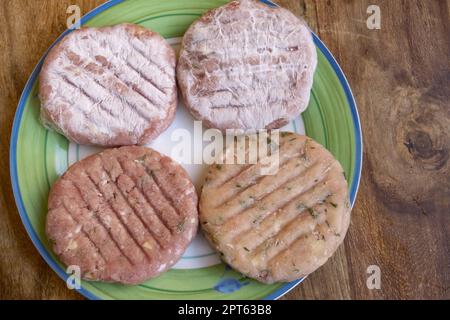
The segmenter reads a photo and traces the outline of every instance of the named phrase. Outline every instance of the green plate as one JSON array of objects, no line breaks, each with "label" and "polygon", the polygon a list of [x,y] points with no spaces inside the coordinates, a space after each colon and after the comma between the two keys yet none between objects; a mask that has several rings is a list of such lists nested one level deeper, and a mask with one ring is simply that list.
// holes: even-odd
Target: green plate
[{"label": "green plate", "polygon": [[[71,144],[63,136],[45,129],[39,122],[38,76],[45,54],[31,75],[20,100],[13,126],[10,155],[11,176],[15,198],[23,223],[35,246],[46,261],[65,281],[68,277],[64,267],[52,252],[45,234],[46,203],[50,186],[67,168],[70,164],[99,149]],[[83,281],[78,292],[91,299],[276,299],[302,281],[265,285],[246,278],[220,262],[216,255],[199,234],[176,266],[162,276],[140,285],[133,286]],[[310,104],[307,110],[284,129],[306,134],[322,144],[333,153],[343,166],[349,185],[352,205],[355,200],[360,178],[362,159],[362,141],[359,119],[353,95],[342,71],[324,44],[313,34],[318,54],[318,65],[314,80]],[[176,48],[188,26],[206,10],[223,5],[228,1],[221,0],[112,0],[87,14],[81,21],[84,26],[103,26],[127,22],[136,23],[160,33]],[[177,128],[192,130],[193,120],[183,107],[179,107],[174,124],[150,146],[166,154],[170,147],[170,133]],[[199,186],[203,166],[185,166],[195,183]],[[55,43],[71,31],[67,30]]]}]

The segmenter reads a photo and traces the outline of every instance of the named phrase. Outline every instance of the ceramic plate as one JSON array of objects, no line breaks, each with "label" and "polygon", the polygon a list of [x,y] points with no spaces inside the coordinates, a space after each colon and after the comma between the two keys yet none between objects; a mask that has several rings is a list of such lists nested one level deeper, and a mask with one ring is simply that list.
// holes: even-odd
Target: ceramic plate
[{"label": "ceramic plate", "polygon": [[[42,63],[42,58],[30,77],[21,97],[14,121],[10,154],[11,176],[16,201],[23,223],[34,244],[42,256],[58,275],[66,280],[68,276],[64,267],[52,252],[44,231],[47,197],[51,185],[71,164],[100,149],[73,144],[57,133],[45,129],[39,122],[38,76]],[[221,263],[216,254],[199,234],[182,258],[170,271],[157,278],[135,286],[83,281],[79,292],[88,298],[95,299],[276,299],[300,283],[303,279],[294,282],[266,285],[250,280]],[[355,200],[359,182],[362,158],[362,143],[358,114],[350,88],[340,68],[323,43],[314,35],[318,56],[318,65],[314,80],[310,104],[306,111],[284,129],[306,134],[322,144],[335,155],[344,168],[349,185],[352,205]],[[178,50],[185,29],[206,10],[226,4],[224,0],[112,0],[87,14],[81,21],[84,26],[102,26],[128,22],[139,24],[160,33]],[[194,120],[182,105],[179,105],[174,124],[149,146],[171,156],[171,148],[175,143],[170,135],[178,128],[194,131]],[[174,157],[187,169],[198,189],[201,183],[205,167],[201,165],[189,165]],[[70,31],[66,31],[57,41]]]}]

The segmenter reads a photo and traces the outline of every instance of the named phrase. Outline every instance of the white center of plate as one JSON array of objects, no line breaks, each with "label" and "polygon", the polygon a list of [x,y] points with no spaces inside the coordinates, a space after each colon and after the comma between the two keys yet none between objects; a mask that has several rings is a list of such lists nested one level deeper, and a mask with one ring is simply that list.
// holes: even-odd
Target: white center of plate
[{"label": "white center of plate", "polygon": [[[194,119],[184,106],[182,102],[179,101],[174,121],[168,129],[164,132],[155,140],[146,146],[150,147],[165,155],[171,157],[173,148],[181,142],[177,140],[172,139],[172,133],[178,129],[184,129],[189,131],[195,141],[191,141],[191,146],[198,145],[205,145],[201,135],[194,135]],[[204,238],[200,231],[197,235],[180,260],[173,268],[176,269],[194,269],[211,266],[220,263],[219,257]],[[180,159],[175,158],[184,168],[190,176],[199,193],[205,175],[207,171],[208,165],[204,164],[199,164],[185,163]],[[69,165],[90,155],[99,152],[103,148],[80,145],[70,142],[69,146],[68,155]],[[305,133],[303,120],[300,116],[293,121],[281,129],[287,131],[296,132],[301,134]],[[167,40],[178,53],[180,46],[181,38],[172,38]]]}]

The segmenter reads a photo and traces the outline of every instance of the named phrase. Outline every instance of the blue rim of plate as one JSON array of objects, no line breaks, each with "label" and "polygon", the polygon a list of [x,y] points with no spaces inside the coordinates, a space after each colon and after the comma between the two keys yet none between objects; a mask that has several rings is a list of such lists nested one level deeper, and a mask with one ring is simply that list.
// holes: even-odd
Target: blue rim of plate
[{"label": "blue rim of plate", "polygon": [[[21,121],[26,101],[38,76],[44,60],[51,48],[72,30],[68,29],[62,33],[43,55],[35,67],[27,82],[20,98],[13,122],[13,125],[10,144],[10,171],[11,179],[15,201],[23,224],[32,242],[48,265],[66,282],[68,276],[60,266],[53,260],[40,241],[35,231],[32,227],[25,209],[18,181],[17,158],[16,160],[18,136]],[[312,30],[312,33],[315,45],[319,48],[333,68],[345,92],[346,97],[350,107],[354,127],[356,148],[355,155],[355,175],[350,187],[350,201],[353,208],[360,182],[362,166],[363,149],[362,134],[359,116],[355,100],[351,89],[347,79],[338,63],[326,46]],[[126,0],[109,0],[86,14],[81,19],[81,24],[84,24],[95,16],[108,9]],[[263,300],[272,300],[277,299],[287,293],[304,280],[307,277],[288,283],[264,298]],[[92,300],[97,300],[101,299],[82,287],[75,290],[85,297]],[[260,0],[261,2],[275,6],[276,4],[267,0]]]}]

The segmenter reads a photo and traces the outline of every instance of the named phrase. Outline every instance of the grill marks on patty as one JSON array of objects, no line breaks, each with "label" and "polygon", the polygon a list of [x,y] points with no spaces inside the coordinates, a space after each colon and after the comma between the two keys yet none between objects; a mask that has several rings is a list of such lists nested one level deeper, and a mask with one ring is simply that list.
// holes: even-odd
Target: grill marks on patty
[{"label": "grill marks on patty", "polygon": [[[269,176],[263,175],[261,170],[264,166],[261,161],[268,160],[269,156],[268,156],[263,159],[257,159],[259,160],[256,164],[250,165],[244,165],[242,170],[235,175],[234,175],[221,185],[216,187],[223,196],[223,201],[218,205],[216,209],[223,209],[224,205],[227,206],[232,205],[228,200],[235,199],[243,199],[247,196],[251,196],[254,198],[259,197],[253,193],[253,189],[258,188],[261,184],[270,186],[273,176]],[[291,147],[287,149],[287,144],[284,144],[278,147],[278,151],[280,156],[279,161],[280,170],[286,169],[285,164],[288,168],[291,162],[300,163],[297,158],[300,154],[297,150]]]},{"label": "grill marks on patty", "polygon": [[[126,147],[118,149],[110,149],[81,161],[70,168],[52,189],[49,200],[49,213],[47,219],[47,235],[55,241],[54,250],[66,264],[79,264],[87,278],[126,283],[138,283],[157,275],[171,266],[178,260],[195,234],[197,223],[196,193],[184,170],[167,158],[152,150],[141,147]],[[176,175],[177,179],[168,179],[172,175]],[[178,198],[175,203],[173,196]]]},{"label": "grill marks on patty", "polygon": [[[152,113],[158,112],[158,110],[163,104],[168,102],[167,97],[163,97],[161,103],[157,104],[152,96],[155,93],[148,91],[151,94],[146,94],[144,90],[140,89],[140,78],[144,78],[140,71],[134,81],[130,80],[131,76],[123,76],[123,74],[130,74],[129,70],[122,71],[124,65],[130,64],[122,59],[109,58],[109,62],[104,56],[98,55],[95,56],[95,60],[89,57],[84,57],[82,61],[80,55],[69,50],[67,57],[73,65],[64,68],[63,72],[71,73],[72,77],[76,77],[82,75],[86,77],[85,81],[93,81],[97,88],[102,87],[106,93],[106,99],[123,99],[131,109],[140,115],[146,120],[151,119]],[[120,68],[116,67],[115,64],[121,64]],[[149,106],[153,107],[149,110],[146,110]],[[138,72],[133,69],[132,72]],[[110,53],[111,57],[114,54]],[[125,95],[121,93],[128,93]]]},{"label": "grill marks on patty", "polygon": [[306,25],[291,13],[283,8],[271,8],[256,1],[247,0],[238,2],[234,1],[224,6],[210,11],[192,25],[185,34],[177,70],[180,87],[187,105],[196,117],[207,120],[219,129],[234,128],[263,129],[279,119],[289,119],[306,109],[317,59],[311,35]]},{"label": "grill marks on patty", "polygon": [[[127,162],[122,165],[120,160],[116,160],[123,172],[125,168],[130,168],[127,170],[129,174],[121,173],[118,179],[120,179],[128,190],[126,192],[135,199],[136,206],[141,205],[145,208],[145,210],[153,214],[148,218],[152,219],[147,223],[153,225],[157,230],[158,235],[162,238],[169,238],[174,232],[174,227],[168,225],[173,221],[177,221],[178,217],[173,207],[169,205],[167,199],[161,193],[158,186],[151,176],[149,176],[145,167],[133,163]],[[152,202],[158,202],[158,206],[157,206]],[[130,173],[134,171],[139,173]]]},{"label": "grill marks on patty", "polygon": [[[307,174],[295,172],[290,172],[286,169],[288,177],[283,177],[283,173],[275,177],[269,176],[265,177],[265,181],[256,185],[250,190],[244,194],[238,196],[231,202],[217,209],[218,212],[224,212],[224,210],[230,210],[230,207],[234,209],[231,214],[224,217],[228,221],[221,226],[226,230],[228,226],[233,226],[229,232],[235,233],[240,230],[233,227],[240,222],[250,222],[252,221],[259,222],[261,218],[279,210],[302,193],[304,192],[305,184],[302,180]],[[247,204],[245,199],[251,199],[251,203]],[[306,188],[306,192],[310,190]]]},{"label": "grill marks on patty", "polygon": [[41,74],[40,96],[45,120],[71,139],[78,143],[103,145],[108,146],[146,143],[155,137],[170,124],[174,115],[177,97],[175,75],[175,55],[172,49],[163,38],[151,31],[135,25],[123,24],[112,27],[96,28],[83,28],[68,35],[50,52],[44,64]]},{"label": "grill marks on patty", "polygon": [[[350,212],[347,187],[342,168],[329,152],[311,139],[293,134],[282,134],[280,139],[279,156],[279,168],[275,175],[261,175],[259,171],[260,163],[252,165],[241,165],[242,170],[238,170],[240,165],[223,165],[220,170],[212,168],[208,176],[209,183],[204,186],[200,202],[200,218],[207,237],[216,249],[223,253],[224,260],[238,270],[249,276],[268,283],[276,281],[290,281],[308,274],[316,269],[329,258],[341,242],[348,227]],[[214,183],[216,179],[223,181],[218,184]],[[229,168],[233,172],[229,176]]]},{"label": "grill marks on patty", "polygon": [[[64,80],[79,90],[90,99],[93,104],[97,103],[113,117],[108,120],[115,124],[120,123],[120,114],[121,110],[114,110],[108,102],[110,101],[122,103],[125,102],[127,107],[133,112],[147,121],[156,115],[160,115],[159,109],[163,108],[168,102],[168,98],[162,90],[144,76],[141,71],[132,66],[128,61],[112,52],[103,52],[104,55],[100,55],[99,52],[95,52],[96,56],[82,56],[91,53],[84,48],[80,48],[80,51],[75,52],[70,50],[67,51],[66,56],[70,64],[63,67],[61,69],[55,68],[54,72],[62,76]],[[83,87],[88,82],[91,86]],[[97,119],[93,119],[94,122],[101,122]],[[90,94],[85,93],[90,90]]]}]

